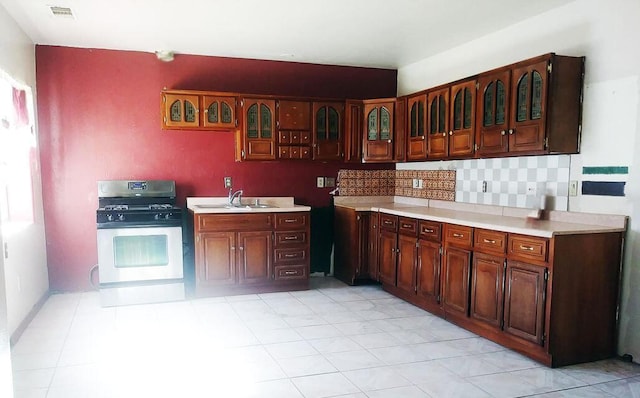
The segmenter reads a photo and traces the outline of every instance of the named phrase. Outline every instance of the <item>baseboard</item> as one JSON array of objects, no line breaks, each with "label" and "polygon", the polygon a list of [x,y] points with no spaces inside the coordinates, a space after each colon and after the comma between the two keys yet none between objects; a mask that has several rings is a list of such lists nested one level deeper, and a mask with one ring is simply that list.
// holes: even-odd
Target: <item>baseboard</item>
[{"label": "baseboard", "polygon": [[15,331],[11,334],[10,341],[11,348],[17,343],[19,339],[30,323],[42,307],[51,294],[51,293],[48,289],[43,295],[34,305],[27,315],[18,326]]}]

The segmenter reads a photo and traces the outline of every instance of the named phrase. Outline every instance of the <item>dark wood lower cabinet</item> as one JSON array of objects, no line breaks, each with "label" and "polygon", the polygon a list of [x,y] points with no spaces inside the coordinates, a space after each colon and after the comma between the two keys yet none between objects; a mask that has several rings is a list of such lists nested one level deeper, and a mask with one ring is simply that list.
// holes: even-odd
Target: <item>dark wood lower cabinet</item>
[{"label": "dark wood lower cabinet", "polygon": [[382,229],[380,232],[379,243],[379,282],[392,286],[396,286],[397,246],[396,248],[397,240],[397,233]]},{"label": "dark wood lower cabinet", "polygon": [[471,263],[471,251],[469,250],[452,247],[445,248],[445,255],[443,277],[443,292],[442,301],[445,312],[455,312],[465,316],[468,314],[469,302],[469,282]]},{"label": "dark wood lower cabinet", "polygon": [[506,260],[504,258],[478,253],[474,253],[472,269],[471,295],[470,316],[476,319],[487,323],[497,328],[502,327],[502,322],[504,291],[504,265]]},{"label": "dark wood lower cabinet", "polygon": [[504,304],[504,331],[534,343],[542,345],[544,341],[544,318],[546,299],[546,290],[547,268],[540,266],[514,261],[508,261],[506,269],[506,284]]},{"label": "dark wood lower cabinet", "polygon": [[204,283],[211,286],[222,285],[232,285],[236,283],[235,251],[236,243],[236,234],[232,232],[208,232],[198,235],[196,243],[196,262],[201,265],[199,268],[197,278]]},{"label": "dark wood lower cabinet", "polygon": [[416,266],[417,250],[416,246],[417,240],[415,237],[399,234],[397,243],[398,247],[396,281],[398,289],[400,289],[410,294],[415,294],[416,284]]},{"label": "dark wood lower cabinet", "polygon": [[271,280],[273,271],[272,260],[273,251],[272,236],[272,231],[259,231],[255,232],[242,232],[238,233],[238,239],[239,247],[237,248],[238,260],[238,268],[239,272],[238,279],[238,284],[264,284]]},{"label": "dark wood lower cabinet", "polygon": [[436,305],[440,303],[440,282],[442,245],[438,242],[432,242],[420,239],[417,251],[418,255],[417,284],[416,289],[417,295],[425,300],[429,303]]}]

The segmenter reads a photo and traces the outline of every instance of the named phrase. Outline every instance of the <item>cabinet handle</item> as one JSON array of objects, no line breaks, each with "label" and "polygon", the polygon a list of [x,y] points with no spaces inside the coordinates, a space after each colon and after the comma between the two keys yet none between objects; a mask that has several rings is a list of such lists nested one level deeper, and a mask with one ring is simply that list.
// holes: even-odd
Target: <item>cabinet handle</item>
[{"label": "cabinet handle", "polygon": [[502,136],[506,135],[506,131],[504,130],[502,130],[501,133]]},{"label": "cabinet handle", "polygon": [[495,244],[496,242],[495,240],[487,239],[483,239],[484,243],[486,243]]},{"label": "cabinet handle", "polygon": [[285,275],[295,275],[298,273],[295,271],[285,271]]},{"label": "cabinet handle", "polygon": [[232,245],[231,250],[235,250],[236,248],[237,247],[233,246]]},{"label": "cabinet handle", "polygon": [[411,228],[414,226],[410,224],[402,224],[402,227],[405,228]]},{"label": "cabinet handle", "polygon": [[287,223],[293,223],[297,221],[294,219],[285,219],[284,222]]},{"label": "cabinet handle", "polygon": [[509,129],[508,131],[510,135],[514,134],[514,129]]},{"label": "cabinet handle", "polygon": [[434,233],[434,230],[432,229],[427,228],[423,228],[423,232],[426,233]]},{"label": "cabinet handle", "polygon": [[297,236],[286,236],[285,235],[284,240],[297,240]]},{"label": "cabinet handle", "polygon": [[464,236],[464,234],[454,233],[451,235],[456,238],[463,238]]},{"label": "cabinet handle", "polygon": [[390,139],[389,138],[388,143],[392,143],[392,140]]},{"label": "cabinet handle", "polygon": [[297,257],[297,254],[285,254],[284,257],[287,258],[292,258]]},{"label": "cabinet handle", "polygon": [[393,222],[392,222],[388,220],[384,220],[383,223],[386,225],[393,225]]},{"label": "cabinet handle", "polygon": [[425,135],[421,136],[421,140],[425,140],[425,136],[423,136]]},{"label": "cabinet handle", "polygon": [[529,246],[520,245],[520,249],[528,251],[533,251],[535,247]]},{"label": "cabinet handle", "polygon": [[442,135],[444,137],[446,137],[447,133],[445,132],[443,132]]},{"label": "cabinet handle", "polygon": [[239,249],[241,251],[245,250],[244,249],[244,247],[240,246]]}]

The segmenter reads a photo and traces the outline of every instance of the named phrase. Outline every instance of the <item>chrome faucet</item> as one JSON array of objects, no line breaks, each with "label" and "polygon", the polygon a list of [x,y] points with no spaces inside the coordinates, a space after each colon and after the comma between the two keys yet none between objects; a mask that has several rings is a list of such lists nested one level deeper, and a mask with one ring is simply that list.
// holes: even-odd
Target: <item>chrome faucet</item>
[{"label": "chrome faucet", "polygon": [[[233,192],[232,188],[229,189],[228,204],[231,206],[241,206],[241,202],[242,198],[243,190],[238,190],[234,192]],[[238,202],[237,205],[234,205],[233,201],[234,203],[235,198],[238,198]]]}]

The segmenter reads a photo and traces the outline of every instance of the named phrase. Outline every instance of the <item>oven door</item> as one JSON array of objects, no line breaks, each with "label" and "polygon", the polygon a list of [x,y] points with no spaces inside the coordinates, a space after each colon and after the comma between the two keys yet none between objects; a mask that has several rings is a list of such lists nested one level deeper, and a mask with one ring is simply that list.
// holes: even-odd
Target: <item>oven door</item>
[{"label": "oven door", "polygon": [[127,228],[97,229],[97,236],[99,276],[100,284],[140,281],[150,281],[168,279],[183,279],[182,227],[131,227]]}]

